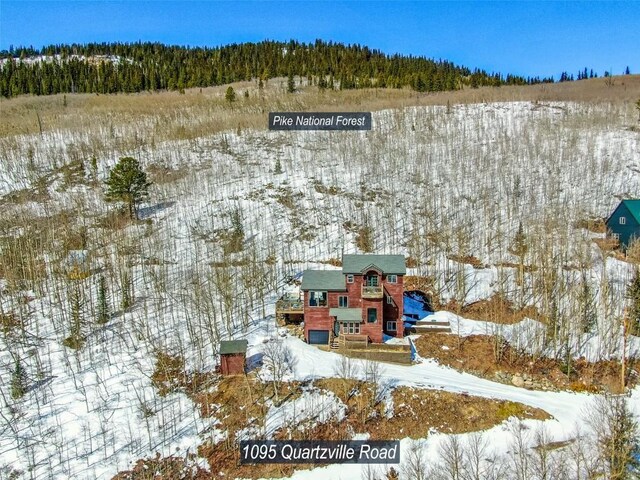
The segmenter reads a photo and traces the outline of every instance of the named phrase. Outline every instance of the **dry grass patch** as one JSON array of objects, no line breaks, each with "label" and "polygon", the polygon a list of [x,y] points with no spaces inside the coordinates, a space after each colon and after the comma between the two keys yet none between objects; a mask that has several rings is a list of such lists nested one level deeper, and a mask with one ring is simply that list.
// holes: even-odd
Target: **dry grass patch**
[{"label": "dry grass patch", "polygon": [[158,453],[154,459],[139,459],[131,470],[121,472],[114,476],[111,480],[173,480],[177,479],[184,480],[207,480],[211,478],[211,474],[202,468],[194,464],[195,454],[190,454],[187,459],[175,457],[169,457],[161,458]]},{"label": "dry grass patch", "polygon": [[464,433],[488,429],[511,417],[542,420],[551,419],[550,415],[545,411],[514,402],[490,399],[441,391],[418,389],[410,387],[400,387],[393,391],[394,412],[392,417],[380,422],[380,428],[372,430],[372,438],[377,439],[410,437],[415,439],[426,437],[432,429],[444,433]]},{"label": "dry grass patch", "polygon": [[591,232],[595,233],[602,234],[606,232],[606,225],[604,219],[600,218],[593,218],[591,219],[582,219],[575,222],[573,226],[578,229],[585,229]]},{"label": "dry grass patch", "polygon": [[[574,360],[570,367],[554,359],[543,357],[534,357],[518,351],[498,337],[486,335],[474,335],[463,337],[451,334],[436,333],[423,336],[413,341],[421,357],[436,359],[440,364],[496,381],[510,383],[514,375],[526,376],[531,382],[524,387],[530,389],[552,389],[594,392],[599,391],[609,391],[617,394],[620,389],[620,364],[612,361],[588,362],[583,359]],[[630,374],[627,379],[627,386],[632,387],[637,383],[637,375],[633,373],[640,365],[638,361],[630,360],[628,368]]]},{"label": "dry grass patch", "polygon": [[598,238],[593,240],[600,249],[604,252],[612,252],[618,249],[620,245],[617,239],[610,237],[605,238]]},{"label": "dry grass patch", "polygon": [[[214,472],[221,472],[228,478],[249,478],[290,476],[293,472],[294,465],[239,465],[238,432],[253,427],[259,430],[263,428],[265,417],[272,399],[272,390],[269,384],[260,382],[254,375],[239,375],[221,378],[213,390],[203,391],[193,396],[194,401],[198,404],[202,417],[215,417],[219,422],[215,427],[227,433],[225,441],[214,444],[208,442],[198,447],[198,454],[206,459]],[[281,403],[293,400],[301,393],[300,386],[297,382],[283,383],[281,391]],[[303,466],[294,466],[299,470]]]},{"label": "dry grass patch", "polygon": [[527,306],[521,309],[517,309],[512,303],[499,294],[495,294],[487,300],[481,300],[465,306],[459,309],[454,300],[443,306],[443,310],[455,311],[467,319],[491,322],[499,324],[514,324],[520,322],[525,318],[529,318],[541,321],[545,320],[534,306]]},{"label": "dry grass patch", "polygon": [[408,387],[398,387],[390,393],[393,400],[393,416],[385,416],[383,403],[377,400],[374,386],[366,382],[347,379],[330,378],[316,381],[315,385],[319,388],[334,392],[347,406],[346,418],[342,420],[318,425],[311,430],[303,431],[294,428],[281,431],[278,438],[283,439],[301,439],[310,438],[328,440],[343,440],[352,438],[352,433],[369,433],[372,440],[410,437],[415,439],[424,438],[433,430],[445,433],[463,433],[487,429],[496,425],[513,416],[523,419],[550,419],[550,415],[542,410],[514,402],[489,399],[462,394]]},{"label": "dry grass patch", "polygon": [[484,264],[481,260],[474,256],[470,255],[463,256],[459,255],[449,255],[447,258],[453,261],[460,263],[471,265],[473,268],[478,269],[488,268],[488,265]]}]

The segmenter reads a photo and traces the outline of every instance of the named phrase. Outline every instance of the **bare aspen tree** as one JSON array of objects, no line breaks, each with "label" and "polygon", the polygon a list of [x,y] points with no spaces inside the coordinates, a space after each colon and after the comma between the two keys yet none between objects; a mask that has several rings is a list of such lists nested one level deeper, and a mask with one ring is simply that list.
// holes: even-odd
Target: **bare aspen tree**
[{"label": "bare aspen tree", "polygon": [[526,427],[520,420],[510,423],[509,428],[511,435],[510,449],[512,453],[512,464],[511,469],[516,480],[529,480],[529,433]]},{"label": "bare aspen tree", "polygon": [[429,465],[423,451],[423,447],[420,441],[413,441],[408,448],[406,455],[403,456],[404,460],[401,466],[401,470],[405,478],[413,480],[429,480],[430,476],[430,472]]},{"label": "bare aspen tree", "polygon": [[487,455],[488,442],[480,431],[469,434],[463,452],[464,456],[463,469],[463,478],[466,480],[482,480],[490,478],[488,468],[484,466],[484,462]]},{"label": "bare aspen tree", "polygon": [[296,359],[294,354],[282,339],[277,338],[273,338],[264,345],[263,352],[263,363],[268,369],[276,403],[280,401],[280,391],[286,374],[292,371],[295,367],[296,363]]},{"label": "bare aspen tree", "polygon": [[438,477],[444,480],[462,480],[463,478],[465,458],[463,445],[458,436],[449,434],[441,444],[439,449],[440,457],[442,461],[441,468],[439,468]]}]

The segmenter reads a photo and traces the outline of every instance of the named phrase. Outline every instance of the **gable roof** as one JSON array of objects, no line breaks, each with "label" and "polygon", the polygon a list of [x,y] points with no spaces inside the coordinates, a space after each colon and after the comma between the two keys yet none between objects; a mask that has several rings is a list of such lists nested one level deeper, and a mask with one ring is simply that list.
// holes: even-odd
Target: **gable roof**
[{"label": "gable roof", "polygon": [[640,199],[629,199],[627,200],[623,200],[622,202],[632,215],[640,225]]},{"label": "gable roof", "polygon": [[346,291],[345,279],[343,273],[339,270],[305,270],[303,273],[303,277],[301,286],[301,290],[338,291]]},{"label": "gable roof", "polygon": [[397,274],[402,275],[406,274],[406,270],[405,259],[403,255],[380,255],[368,254],[364,255],[352,254],[343,256],[343,274],[360,274],[364,273],[369,269],[375,267],[380,270],[385,274]]},{"label": "gable roof", "polygon": [[633,217],[638,224],[640,224],[640,199],[625,199],[620,202],[616,207],[611,214],[607,219],[605,223],[607,223],[615,213],[620,207],[622,205],[624,205]]},{"label": "gable roof", "polygon": [[247,340],[234,340],[230,341],[221,341],[220,346],[219,353],[223,355],[226,354],[233,354],[246,353],[248,344]]}]

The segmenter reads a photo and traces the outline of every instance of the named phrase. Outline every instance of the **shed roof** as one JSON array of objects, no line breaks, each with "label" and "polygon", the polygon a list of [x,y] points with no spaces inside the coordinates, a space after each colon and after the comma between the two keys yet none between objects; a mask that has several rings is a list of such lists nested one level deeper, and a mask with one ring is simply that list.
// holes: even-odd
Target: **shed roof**
[{"label": "shed roof", "polygon": [[334,316],[338,318],[336,319],[341,322],[349,322],[358,323],[362,322],[362,308],[330,308],[330,316]]},{"label": "shed roof", "polygon": [[305,270],[303,273],[303,278],[301,286],[301,290],[339,291],[346,291],[346,288],[344,276],[342,272],[338,270]]},{"label": "shed roof", "polygon": [[370,268],[376,268],[387,274],[395,274],[404,275],[406,271],[405,259],[403,255],[383,255],[367,254],[365,255],[353,254],[343,256],[343,274],[358,274],[363,273]]},{"label": "shed roof", "polygon": [[220,341],[220,348],[219,353],[223,355],[226,354],[233,354],[246,353],[248,345],[247,340],[234,340],[230,341]]}]

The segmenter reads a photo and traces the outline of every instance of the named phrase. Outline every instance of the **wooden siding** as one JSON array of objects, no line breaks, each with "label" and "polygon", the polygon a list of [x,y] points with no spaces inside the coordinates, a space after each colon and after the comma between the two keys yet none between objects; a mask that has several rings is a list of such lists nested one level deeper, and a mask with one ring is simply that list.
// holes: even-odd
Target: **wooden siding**
[{"label": "wooden siding", "polygon": [[220,369],[222,375],[236,375],[245,373],[245,354],[225,354],[221,356],[221,362]]}]

